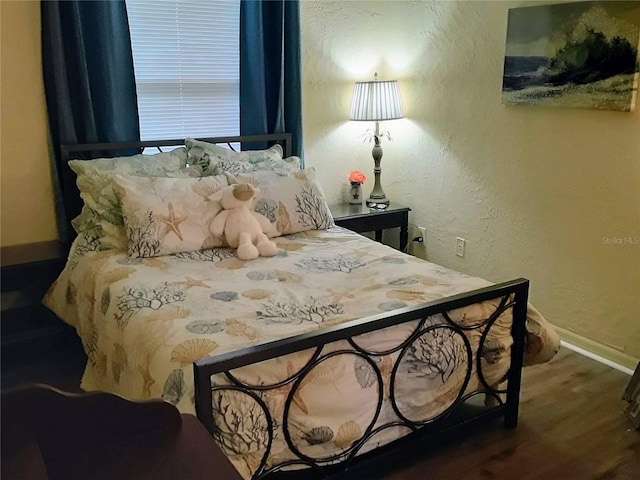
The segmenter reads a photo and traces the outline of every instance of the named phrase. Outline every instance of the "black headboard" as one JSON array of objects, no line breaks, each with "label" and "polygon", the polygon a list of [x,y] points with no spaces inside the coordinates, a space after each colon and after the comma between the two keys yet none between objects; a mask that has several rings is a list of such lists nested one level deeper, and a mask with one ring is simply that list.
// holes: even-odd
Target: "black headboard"
[{"label": "black headboard", "polygon": [[[176,147],[185,145],[185,139],[140,141],[105,143],[70,144],[60,145],[60,156],[61,162],[66,168],[62,175],[61,190],[66,220],[68,241],[74,240],[75,234],[70,222],[81,212],[83,204],[80,194],[75,182],[75,175],[66,164],[71,159],[91,159],[105,157],[128,156],[140,153],[147,148],[154,148],[161,152],[163,147]],[[284,157],[291,157],[291,145],[292,141],[290,133],[277,134],[200,138],[196,140],[217,144],[226,144],[231,149],[231,145],[239,143],[249,148],[266,148],[276,143],[282,145]]]},{"label": "black headboard", "polygon": [[[160,152],[162,147],[173,147],[185,145],[185,139],[176,139],[172,140],[134,141],[128,142],[73,144],[61,145],[60,150],[61,157],[63,164],[72,159],[83,159],[98,158],[94,153],[99,152],[99,156],[106,157],[119,155],[121,152],[126,151],[139,153],[146,148],[157,148]],[[284,156],[287,157],[291,156],[291,133],[283,133],[281,134],[272,134],[241,136],[197,138],[197,140],[218,144],[225,144],[230,145],[234,143],[243,143],[248,144],[259,143],[263,143],[268,145],[279,144],[283,147]],[[115,152],[115,155],[109,155],[109,152]]]}]

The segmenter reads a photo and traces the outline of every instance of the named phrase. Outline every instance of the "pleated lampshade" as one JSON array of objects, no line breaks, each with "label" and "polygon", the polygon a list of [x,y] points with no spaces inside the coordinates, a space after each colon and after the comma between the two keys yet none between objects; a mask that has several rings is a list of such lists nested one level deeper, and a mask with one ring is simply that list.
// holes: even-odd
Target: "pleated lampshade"
[{"label": "pleated lampshade", "polygon": [[404,117],[401,99],[398,84],[396,80],[386,81],[378,81],[356,82],[354,90],[349,120],[360,121],[378,121],[398,119]]}]

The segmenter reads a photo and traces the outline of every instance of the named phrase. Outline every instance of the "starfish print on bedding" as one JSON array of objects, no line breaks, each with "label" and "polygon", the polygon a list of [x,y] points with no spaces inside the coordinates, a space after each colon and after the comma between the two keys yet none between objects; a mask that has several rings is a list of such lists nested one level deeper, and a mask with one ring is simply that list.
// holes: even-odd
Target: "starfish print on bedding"
[{"label": "starfish print on bedding", "polygon": [[160,215],[160,219],[165,225],[164,236],[172,232],[182,241],[184,240],[181,232],[180,231],[180,224],[186,220],[187,216],[181,217],[176,216],[172,203],[169,203],[168,206],[169,212],[169,216]]},{"label": "starfish print on bedding", "polygon": [[186,276],[184,281],[174,282],[172,282],[172,284],[179,285],[184,285],[184,288],[187,289],[198,286],[198,287],[211,288],[208,284],[204,283],[204,280],[197,280],[189,276]]}]

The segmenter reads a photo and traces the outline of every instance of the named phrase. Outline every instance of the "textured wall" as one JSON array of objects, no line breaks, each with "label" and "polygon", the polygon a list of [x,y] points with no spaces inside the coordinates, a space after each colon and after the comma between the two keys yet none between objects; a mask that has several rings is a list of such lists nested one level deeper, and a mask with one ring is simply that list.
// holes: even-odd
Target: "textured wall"
[{"label": "textured wall", "polygon": [[50,172],[46,112],[41,63],[40,26],[40,2],[0,1],[1,31],[1,146],[1,245],[6,246],[55,239],[57,235],[53,203],[53,193]]},{"label": "textured wall", "polygon": [[[640,112],[628,113],[501,105],[501,85],[508,7],[527,5],[523,2],[466,1],[460,2],[392,1],[348,2],[306,1],[302,3],[305,158],[307,165],[316,167],[330,201],[342,201],[346,192],[348,171],[355,168],[372,175],[371,144],[362,144],[361,133],[373,125],[347,121],[354,81],[371,79],[376,70],[382,79],[398,79],[407,118],[380,124],[382,130],[390,130],[393,142],[383,142],[382,183],[388,198],[412,207],[411,223],[427,227],[426,249],[414,248],[414,253],[458,270],[497,281],[523,276],[532,280],[531,300],[556,325],[604,348],[599,353],[633,368],[640,357],[640,244],[605,244],[603,238],[640,237]],[[455,257],[454,246],[456,236],[468,239],[465,258]],[[373,184],[368,180],[363,191],[368,194]]]}]

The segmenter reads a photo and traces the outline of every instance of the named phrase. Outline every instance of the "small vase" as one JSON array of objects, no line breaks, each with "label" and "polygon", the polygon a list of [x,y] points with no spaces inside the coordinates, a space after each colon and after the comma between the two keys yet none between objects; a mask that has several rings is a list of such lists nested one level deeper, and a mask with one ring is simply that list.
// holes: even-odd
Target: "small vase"
[{"label": "small vase", "polygon": [[363,199],[362,192],[362,188],[360,183],[355,182],[351,182],[351,186],[349,192],[349,204],[362,204]]}]

